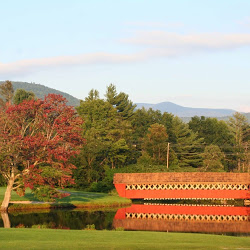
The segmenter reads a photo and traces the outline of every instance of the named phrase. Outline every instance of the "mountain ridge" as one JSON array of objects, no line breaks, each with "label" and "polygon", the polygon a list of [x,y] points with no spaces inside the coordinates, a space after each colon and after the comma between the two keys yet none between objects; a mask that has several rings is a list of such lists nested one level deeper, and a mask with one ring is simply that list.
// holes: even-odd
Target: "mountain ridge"
[{"label": "mountain ridge", "polygon": [[[180,117],[185,121],[190,120],[191,117],[196,116],[215,117],[221,120],[226,120],[236,112],[235,110],[231,109],[218,109],[200,108],[196,108],[186,107],[170,102],[162,102],[157,104],[145,103],[134,103],[137,105],[136,109],[139,109],[143,107],[147,109],[151,108],[154,110],[159,110],[162,112],[166,112],[171,113]],[[12,81],[13,86],[14,90],[19,89],[24,89],[27,91],[32,91],[39,98],[43,99],[45,95],[47,95],[50,93],[59,94],[63,96],[68,100],[68,104],[72,106],[79,106],[80,100],[69,94],[52,88],[46,86],[41,84],[32,83],[17,81]],[[250,113],[243,113],[247,118],[250,122]],[[0,81],[0,84],[4,83],[6,81]]]},{"label": "mountain ridge", "polygon": [[142,108],[143,107],[146,109],[152,108],[154,110],[158,110],[162,112],[166,112],[171,113],[180,117],[191,117],[196,116],[217,117],[224,117],[233,115],[236,111],[232,109],[222,109],[202,108],[196,108],[186,107],[170,102],[162,102],[160,103],[155,104],[143,103],[136,103],[138,109]]}]

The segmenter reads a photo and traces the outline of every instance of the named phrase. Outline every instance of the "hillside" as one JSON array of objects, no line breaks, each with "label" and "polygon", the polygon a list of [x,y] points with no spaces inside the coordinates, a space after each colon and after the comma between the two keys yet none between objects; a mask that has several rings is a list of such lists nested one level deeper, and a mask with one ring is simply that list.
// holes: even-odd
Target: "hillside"
[{"label": "hillside", "polygon": [[[24,82],[12,82],[14,90],[19,89],[23,89],[27,91],[31,91],[39,98],[43,99],[45,95],[46,95],[50,94],[48,93],[59,94],[63,96],[68,100],[68,104],[72,106],[77,106],[80,104],[80,100],[64,92],[59,91],[52,88],[47,87],[43,85],[39,84]],[[1,84],[5,81],[0,81],[0,85]]]},{"label": "hillside", "polygon": [[154,110],[159,110],[162,112],[166,112],[171,113],[180,117],[191,117],[196,116],[217,117],[221,117],[230,116],[237,111],[230,109],[217,109],[201,108],[197,108],[185,107],[169,102],[163,102],[161,103],[156,104],[140,103],[136,103],[138,109],[144,107],[147,109],[151,108]]}]

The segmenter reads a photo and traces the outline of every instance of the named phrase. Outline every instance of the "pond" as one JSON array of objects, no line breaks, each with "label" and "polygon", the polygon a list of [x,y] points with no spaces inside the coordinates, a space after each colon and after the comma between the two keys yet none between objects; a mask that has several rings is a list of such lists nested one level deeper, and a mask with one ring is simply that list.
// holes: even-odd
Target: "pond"
[{"label": "pond", "polygon": [[[250,216],[250,207],[226,205],[181,204],[152,203],[146,203],[142,204],[133,204],[129,207],[106,211],[86,210],[68,210],[64,209],[58,210],[40,210],[37,212],[19,212],[9,213],[8,217],[12,227],[19,228],[23,227],[28,228],[72,229],[79,230],[85,229],[108,230],[126,230],[155,231],[178,232],[207,233],[234,235],[250,235],[250,225],[249,220]],[[2,214],[2,221],[0,218],[0,227],[4,227],[3,220],[7,214]]]}]

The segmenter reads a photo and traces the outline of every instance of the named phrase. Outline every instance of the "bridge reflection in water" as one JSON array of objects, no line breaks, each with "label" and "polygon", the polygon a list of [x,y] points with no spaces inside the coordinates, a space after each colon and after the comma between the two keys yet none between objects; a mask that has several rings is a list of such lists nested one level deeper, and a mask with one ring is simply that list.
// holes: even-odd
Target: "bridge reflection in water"
[{"label": "bridge reflection in water", "polygon": [[116,214],[113,223],[114,228],[123,228],[126,230],[159,231],[178,232],[191,232],[214,233],[250,233],[250,207],[215,206],[189,205],[180,205],[176,204],[170,205],[141,205],[133,204],[131,207],[119,209]]}]

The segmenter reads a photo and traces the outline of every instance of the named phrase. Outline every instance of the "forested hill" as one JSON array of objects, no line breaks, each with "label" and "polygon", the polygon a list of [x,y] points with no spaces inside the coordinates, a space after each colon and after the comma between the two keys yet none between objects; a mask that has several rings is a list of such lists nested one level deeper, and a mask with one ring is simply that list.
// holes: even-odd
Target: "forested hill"
[{"label": "forested hill", "polygon": [[[52,88],[47,87],[43,85],[39,84],[24,82],[14,82],[14,81],[12,82],[14,90],[19,89],[23,89],[27,91],[31,91],[39,98],[43,99],[45,95],[46,95],[50,94],[48,93],[59,94],[63,96],[68,100],[68,104],[72,106],[79,106],[80,102],[80,100],[68,94],[57,90]],[[5,81],[0,81],[0,85],[1,84]]]},{"label": "forested hill", "polygon": [[154,110],[159,110],[162,112],[166,112],[171,113],[180,117],[191,117],[195,116],[216,117],[220,117],[229,116],[233,115],[236,111],[231,109],[219,109],[199,108],[195,108],[185,107],[169,102],[164,102],[156,104],[140,103],[136,103],[138,109],[139,108],[145,107],[146,109],[151,108]]}]

